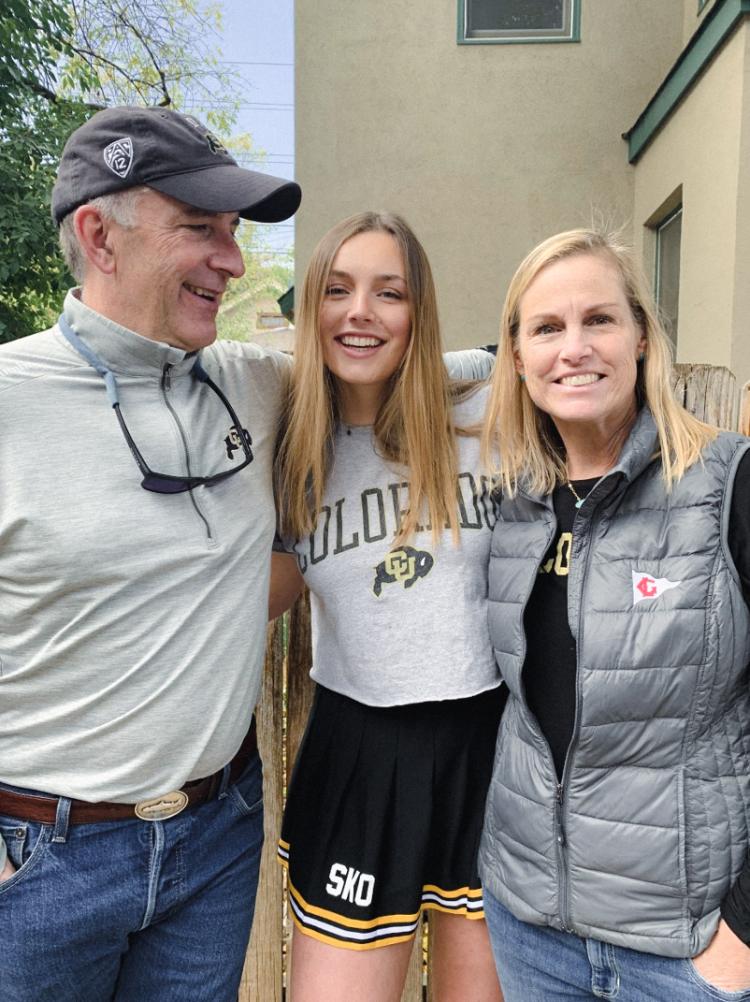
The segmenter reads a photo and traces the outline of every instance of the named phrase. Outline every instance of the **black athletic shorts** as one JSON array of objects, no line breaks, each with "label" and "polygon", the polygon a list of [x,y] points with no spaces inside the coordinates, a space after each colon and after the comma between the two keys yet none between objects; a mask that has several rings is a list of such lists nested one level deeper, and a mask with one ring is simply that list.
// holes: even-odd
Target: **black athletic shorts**
[{"label": "black athletic shorts", "polygon": [[435,909],[471,918],[484,918],[482,894],[477,869],[477,854],[499,720],[504,700],[504,686],[466,699],[372,708],[318,685],[314,704],[291,780],[278,850],[281,861],[288,867],[290,902],[295,922],[302,932],[332,945],[362,950],[407,941],[416,931],[422,909]]}]

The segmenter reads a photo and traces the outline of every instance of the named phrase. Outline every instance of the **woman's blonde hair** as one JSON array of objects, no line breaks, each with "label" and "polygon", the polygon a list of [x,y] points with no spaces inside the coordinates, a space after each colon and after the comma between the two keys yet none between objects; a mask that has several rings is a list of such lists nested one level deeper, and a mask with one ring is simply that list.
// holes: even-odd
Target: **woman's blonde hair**
[{"label": "woman's blonde hair", "polygon": [[456,496],[457,459],[448,380],[443,360],[435,288],[427,255],[407,223],[396,214],[368,212],[348,217],[326,233],[313,252],[304,280],[296,323],[295,360],[276,464],[275,479],[282,532],[299,538],[313,530],[323,499],[326,480],[332,462],[334,437],[341,413],[336,380],[324,364],[319,317],[334,260],[342,244],[356,235],[369,232],[384,232],[394,237],[403,258],[411,320],[410,336],[404,359],[394,375],[374,423],[373,432],[380,453],[387,460],[402,465],[409,484],[409,503],[393,544],[401,545],[413,535],[420,523],[431,525],[434,542],[445,527],[450,527],[456,540],[458,531]]},{"label": "woman's blonde hair", "polygon": [[534,492],[549,493],[558,483],[567,481],[564,450],[551,418],[534,404],[516,370],[514,357],[519,331],[521,301],[528,288],[541,271],[553,263],[575,255],[595,254],[612,263],[618,271],[634,319],[645,337],[645,354],[638,364],[635,390],[638,406],[646,404],[652,413],[657,429],[663,476],[668,490],[699,457],[704,446],[716,436],[717,430],[699,421],[675,401],[670,382],[672,364],[671,343],[661,324],[645,278],[631,251],[615,234],[589,229],[576,229],[552,236],[533,249],[520,265],[510,283],[503,310],[497,357],[483,433],[482,449],[483,463],[497,474],[504,492],[512,496],[520,479]]}]

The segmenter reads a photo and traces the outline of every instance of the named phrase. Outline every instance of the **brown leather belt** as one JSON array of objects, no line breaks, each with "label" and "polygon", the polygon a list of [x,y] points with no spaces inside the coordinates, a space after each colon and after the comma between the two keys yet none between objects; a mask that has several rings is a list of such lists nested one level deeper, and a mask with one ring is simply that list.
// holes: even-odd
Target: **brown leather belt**
[{"label": "brown leather belt", "polygon": [[[188,806],[196,806],[212,799],[218,794],[224,770],[220,769],[211,776],[186,783],[181,789],[150,800],[133,804],[106,802],[90,803],[72,799],[68,823],[81,824],[139,818],[146,820],[161,820],[175,815]],[[0,788],[0,814],[23,820],[53,825],[56,820],[58,798],[27,794]],[[230,784],[238,779],[257,750],[257,738],[254,717],[240,747],[230,763],[229,778]]]}]

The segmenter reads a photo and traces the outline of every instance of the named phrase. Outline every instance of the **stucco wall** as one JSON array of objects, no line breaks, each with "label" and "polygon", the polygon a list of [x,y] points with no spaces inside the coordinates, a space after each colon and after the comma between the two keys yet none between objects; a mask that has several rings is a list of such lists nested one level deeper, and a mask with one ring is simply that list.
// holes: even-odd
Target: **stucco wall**
[{"label": "stucco wall", "polygon": [[748,115],[747,20],[722,49],[644,153],[635,168],[635,200],[636,242],[648,264],[652,259],[653,232],[645,225],[681,184],[683,209],[677,360],[729,365],[741,380],[750,379],[750,329],[747,308],[743,314],[738,304],[748,305],[748,227],[750,216],[747,194],[750,142]]},{"label": "stucco wall", "polygon": [[339,0],[297,0],[297,175],[305,194],[297,222],[297,287],[313,245],[328,227],[345,215],[368,208],[389,208],[403,213],[423,240],[436,273],[445,338],[452,347],[494,341],[505,288],[518,262],[534,243],[559,230],[589,222],[593,212],[629,226],[633,211],[633,172],[621,134],[630,127],[669,69],[682,44],[684,0],[583,0],[580,43],[519,45],[457,45],[455,0],[414,0],[408,5],[390,0],[352,4]]},{"label": "stucco wall", "polygon": [[683,44],[687,43],[712,6],[718,1],[716,0],[709,0],[702,9],[698,13],[699,0],[684,0],[683,29]]}]

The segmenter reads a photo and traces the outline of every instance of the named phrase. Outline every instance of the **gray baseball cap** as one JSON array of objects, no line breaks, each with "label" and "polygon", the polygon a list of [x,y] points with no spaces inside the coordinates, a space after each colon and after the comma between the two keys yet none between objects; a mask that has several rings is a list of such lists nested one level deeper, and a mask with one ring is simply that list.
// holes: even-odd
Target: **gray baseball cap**
[{"label": "gray baseball cap", "polygon": [[99,111],[71,134],[64,148],[52,194],[52,215],[57,225],[70,212],[96,197],[144,185],[200,209],[215,212],[238,212],[241,217],[259,222],[277,222],[291,217],[300,205],[301,189],[295,182],[240,167],[217,138],[197,119],[169,109],[120,106]]}]

